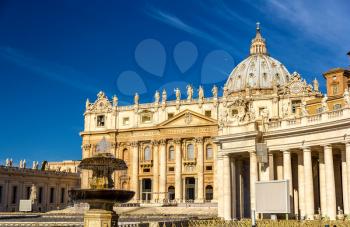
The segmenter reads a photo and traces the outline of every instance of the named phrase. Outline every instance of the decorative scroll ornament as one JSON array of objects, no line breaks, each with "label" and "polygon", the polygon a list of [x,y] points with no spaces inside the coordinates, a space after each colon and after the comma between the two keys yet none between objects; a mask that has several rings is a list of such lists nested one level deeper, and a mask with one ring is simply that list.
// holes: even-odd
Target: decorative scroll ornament
[{"label": "decorative scroll ornament", "polygon": [[186,113],[185,114],[184,121],[186,124],[190,124],[192,121],[192,114],[188,112]]}]

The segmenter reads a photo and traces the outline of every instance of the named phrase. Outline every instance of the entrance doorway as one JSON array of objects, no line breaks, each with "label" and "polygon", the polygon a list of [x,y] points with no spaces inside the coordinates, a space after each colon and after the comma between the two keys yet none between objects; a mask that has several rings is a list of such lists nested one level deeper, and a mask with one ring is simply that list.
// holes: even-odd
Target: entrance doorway
[{"label": "entrance doorway", "polygon": [[186,178],[185,179],[185,199],[188,200],[195,200],[195,188],[196,184],[195,179],[194,177],[188,177]]},{"label": "entrance doorway", "polygon": [[144,202],[149,202],[152,198],[152,180],[148,178],[144,179],[142,179],[142,197],[141,197]]},{"label": "entrance doorway", "polygon": [[169,186],[168,189],[168,198],[170,201],[175,199],[175,190],[174,186]]}]

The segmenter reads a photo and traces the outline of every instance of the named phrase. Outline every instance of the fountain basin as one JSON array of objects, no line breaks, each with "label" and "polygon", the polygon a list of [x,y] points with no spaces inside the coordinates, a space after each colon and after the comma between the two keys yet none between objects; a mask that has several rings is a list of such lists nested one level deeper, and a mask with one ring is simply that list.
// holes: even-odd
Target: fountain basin
[{"label": "fountain basin", "polygon": [[136,192],[126,190],[108,189],[71,189],[70,192],[71,199],[74,201],[89,203],[90,207],[90,209],[101,209],[112,210],[115,203],[125,203],[131,200]]}]

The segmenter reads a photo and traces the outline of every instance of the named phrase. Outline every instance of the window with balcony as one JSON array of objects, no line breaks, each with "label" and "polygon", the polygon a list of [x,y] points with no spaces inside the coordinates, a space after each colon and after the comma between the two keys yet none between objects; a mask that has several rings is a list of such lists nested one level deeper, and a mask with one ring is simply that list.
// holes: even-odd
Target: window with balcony
[{"label": "window with balcony", "polygon": [[187,147],[187,160],[194,160],[195,158],[194,149],[194,145],[192,144],[188,144]]}]

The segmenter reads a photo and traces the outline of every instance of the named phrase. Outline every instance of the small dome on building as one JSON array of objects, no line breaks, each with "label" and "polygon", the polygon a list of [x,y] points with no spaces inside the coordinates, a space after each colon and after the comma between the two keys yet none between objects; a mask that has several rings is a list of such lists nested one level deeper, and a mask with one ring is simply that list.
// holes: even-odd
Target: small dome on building
[{"label": "small dome on building", "polygon": [[269,56],[267,50],[265,40],[262,36],[260,30],[259,23],[257,23],[256,33],[256,37],[252,41],[250,49],[250,53],[249,57],[244,60],[237,65],[233,70],[230,75],[226,83],[229,93],[242,91],[247,88],[258,89],[272,89],[274,84],[283,85],[287,83],[291,77],[289,72],[283,64],[277,60]]}]

